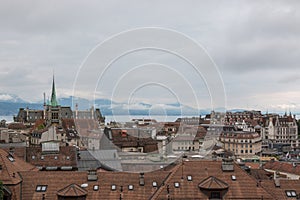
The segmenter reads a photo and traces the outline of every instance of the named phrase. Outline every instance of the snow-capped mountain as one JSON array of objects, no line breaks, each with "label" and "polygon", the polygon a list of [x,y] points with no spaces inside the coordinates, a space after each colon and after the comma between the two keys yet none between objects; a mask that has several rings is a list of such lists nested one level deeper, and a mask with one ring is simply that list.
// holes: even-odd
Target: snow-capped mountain
[{"label": "snow-capped mountain", "polygon": [[[58,101],[61,106],[70,106],[74,109],[77,103],[79,110],[85,110],[90,109],[93,104],[96,108],[100,108],[103,115],[150,115],[185,115],[183,116],[192,115],[197,116],[201,114],[205,114],[211,112],[207,109],[205,110],[201,110],[185,105],[181,104],[177,102],[168,104],[153,104],[141,102],[133,103],[130,104],[122,102],[118,102],[107,99],[98,99],[91,101],[87,99],[74,97],[70,96],[70,97],[59,98]],[[10,94],[0,93],[0,115],[17,115],[19,108],[39,109],[43,109],[43,100],[39,101],[36,103],[30,103],[23,100],[16,95]]]},{"label": "snow-capped mountain", "polygon": [[19,103],[25,103],[27,102],[16,95],[14,94],[4,93],[0,93],[0,102],[4,102]]}]

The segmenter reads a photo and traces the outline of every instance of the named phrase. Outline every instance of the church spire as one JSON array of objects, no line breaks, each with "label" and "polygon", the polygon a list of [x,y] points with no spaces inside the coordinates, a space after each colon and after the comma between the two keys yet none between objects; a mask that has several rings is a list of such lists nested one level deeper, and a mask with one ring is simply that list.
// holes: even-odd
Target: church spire
[{"label": "church spire", "polygon": [[54,74],[53,76],[52,90],[51,99],[51,106],[58,106],[58,103],[56,98],[55,83],[54,78]]}]

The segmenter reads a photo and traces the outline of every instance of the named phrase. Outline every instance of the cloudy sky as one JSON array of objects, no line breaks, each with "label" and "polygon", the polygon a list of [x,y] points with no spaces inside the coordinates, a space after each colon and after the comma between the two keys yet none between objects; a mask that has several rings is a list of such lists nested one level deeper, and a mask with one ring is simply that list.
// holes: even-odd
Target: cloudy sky
[{"label": "cloudy sky", "polygon": [[[300,1],[225,1],[154,1],[128,1],[124,0],[116,1],[56,1],[10,1],[0,0],[0,93],[9,93],[16,94],[23,99],[33,102],[43,99],[43,92],[50,93],[53,69],[55,73],[58,97],[73,95],[74,85],[78,78],[82,80],[76,85],[86,85],[97,97],[106,98],[112,98],[116,101],[140,101],[152,103],[175,103],[179,101],[194,107],[200,103],[200,107],[206,108],[211,106],[211,97],[205,78],[197,77],[188,64],[183,62],[177,57],[168,53],[155,50],[144,50],[123,57],[113,64],[105,73],[102,79],[97,72],[98,82],[89,83],[90,78],[88,74],[83,76],[80,70],[95,48],[104,41],[121,32],[144,27],[156,27],[176,31],[196,41],[207,53],[217,68],[222,81],[226,96],[226,108],[259,109],[263,111],[284,111],[289,109],[293,111],[300,111]],[[86,88],[77,87],[75,91],[77,95],[85,96]],[[160,40],[168,40],[170,44],[182,44],[173,38],[164,37]],[[100,59],[113,54],[111,49],[105,53],[97,55]],[[93,75],[93,70],[85,69]],[[98,60],[93,61],[99,65]],[[144,84],[141,80],[147,80]],[[118,44],[123,45],[122,41]]]}]

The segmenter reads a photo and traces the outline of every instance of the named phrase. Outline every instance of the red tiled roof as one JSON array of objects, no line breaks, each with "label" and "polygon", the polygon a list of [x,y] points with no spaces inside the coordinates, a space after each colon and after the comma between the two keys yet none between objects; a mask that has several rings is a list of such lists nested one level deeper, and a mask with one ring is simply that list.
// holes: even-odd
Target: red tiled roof
[{"label": "red tiled roof", "polygon": [[28,171],[37,170],[34,166],[28,163],[17,157],[10,154],[4,150],[2,149],[0,149],[0,164],[2,168],[2,170],[0,170],[0,179],[3,183],[4,184],[19,184],[17,183],[21,182],[21,178],[18,173],[19,172],[24,171]]},{"label": "red tiled roof", "polygon": [[[265,186],[268,182],[260,184],[237,165],[234,166],[234,171],[226,172],[222,171],[221,165],[221,161],[201,161],[184,161],[183,164],[178,164],[169,171],[159,170],[143,174],[144,180],[144,185],[140,185],[140,173],[110,172],[97,172],[98,177],[96,181],[89,181],[87,178],[87,172],[69,171],[56,171],[50,172],[44,171],[30,172],[20,172],[23,179],[22,186],[22,199],[41,199],[43,193],[45,194],[46,199],[57,199],[58,195],[71,195],[75,193],[85,195],[84,190],[87,191],[86,199],[119,199],[120,195],[124,199],[165,199],[169,197],[172,199],[208,199],[208,195],[199,188],[199,183],[202,188],[210,189],[210,191],[222,189],[226,190],[223,197],[225,199],[277,199],[266,191]],[[46,185],[48,189],[44,192],[40,192],[36,191],[36,185]],[[86,186],[83,191],[78,187],[85,183]],[[94,190],[95,185],[99,186],[99,190]],[[113,185],[117,186],[115,190],[110,187]],[[236,178],[236,180],[231,179],[233,174]],[[192,181],[186,178],[191,175]],[[294,188],[290,185],[287,185],[286,188]],[[129,189],[129,185],[133,186],[132,190]],[[152,185],[155,180],[157,186]],[[176,187],[174,183],[178,183]],[[267,187],[266,188],[272,188],[271,186]],[[275,186],[273,189],[276,190]]]},{"label": "red tiled roof", "polygon": [[[223,199],[272,199],[274,198],[261,187],[257,186],[256,180],[250,176],[235,163],[234,172],[223,172],[221,168],[221,161],[189,161],[185,163],[178,168],[176,168],[172,175],[172,178],[165,183],[165,185],[169,185],[169,194],[165,187],[158,196],[158,199],[166,199],[168,196],[173,199],[209,199],[204,193],[199,190],[199,185],[202,181],[208,177],[213,176],[221,180],[228,185],[228,190],[225,195]],[[174,185],[175,181],[180,183],[180,187],[176,188]],[[192,176],[192,181],[187,181],[187,176]],[[232,180],[232,175],[236,176],[236,180]]]},{"label": "red tiled roof", "polygon": [[42,152],[42,148],[40,147],[27,147],[26,153],[27,152],[26,158],[27,162],[31,163],[33,165],[43,167],[53,167],[72,166],[74,170],[74,168],[77,168],[77,156],[76,147],[72,146],[60,146],[59,148],[59,152],[49,153]]},{"label": "red tiled roof", "polygon": [[284,200],[295,200],[298,198],[294,197],[287,197],[286,192],[287,191],[294,190],[298,196],[300,192],[300,180],[288,180],[280,179],[279,181],[280,187],[276,187],[274,180],[262,180],[260,184],[261,184],[261,186],[273,196],[273,199]]},{"label": "red tiled roof", "polygon": [[276,171],[284,172],[293,174],[300,175],[300,166],[298,165],[294,165],[291,163],[275,161],[268,161],[263,167],[264,169],[268,169]]}]

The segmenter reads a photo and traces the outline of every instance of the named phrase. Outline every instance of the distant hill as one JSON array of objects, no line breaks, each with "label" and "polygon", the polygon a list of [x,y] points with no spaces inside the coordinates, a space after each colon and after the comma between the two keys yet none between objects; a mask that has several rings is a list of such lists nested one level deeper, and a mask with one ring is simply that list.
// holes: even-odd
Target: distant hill
[{"label": "distant hill", "polygon": [[[87,99],[81,98],[73,98],[71,95],[70,97],[60,98],[58,100],[59,104],[63,106],[70,106],[74,108],[77,103],[79,110],[85,110],[90,109],[93,104],[96,108],[100,108],[103,115],[150,115],[193,115],[197,116],[201,114],[205,114],[211,112],[208,110],[199,110],[179,103],[163,104],[157,104],[153,105],[146,103],[141,102],[129,105],[126,103],[112,101],[108,99],[96,99],[95,101],[91,101]],[[8,94],[0,94],[0,116],[13,115],[17,115],[19,108],[39,109],[43,109],[43,100],[36,103],[30,103],[23,100],[16,95]]]}]

